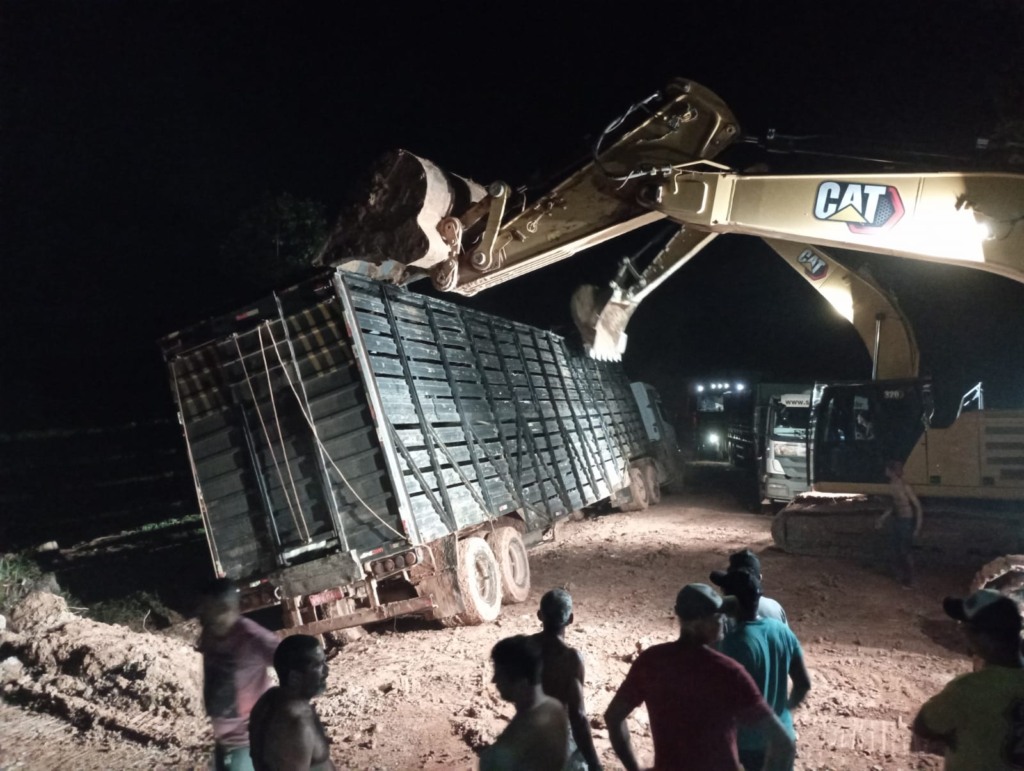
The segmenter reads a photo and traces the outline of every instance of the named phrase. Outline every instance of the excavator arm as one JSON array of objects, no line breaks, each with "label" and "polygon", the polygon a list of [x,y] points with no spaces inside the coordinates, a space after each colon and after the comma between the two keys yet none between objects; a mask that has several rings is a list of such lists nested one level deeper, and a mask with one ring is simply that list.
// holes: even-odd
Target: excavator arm
[{"label": "excavator arm", "polygon": [[501,181],[484,188],[403,151],[393,155],[375,172],[367,200],[344,213],[321,255],[321,261],[345,267],[402,263],[388,274],[402,281],[428,273],[439,289],[470,295],[566,258],[642,226],[664,219],[681,225],[680,232],[637,281],[615,283],[606,305],[596,307],[594,294],[575,297],[574,312],[597,358],[617,358],[625,348],[625,325],[638,302],[720,233],[758,235],[774,244],[800,244],[795,258],[790,247],[775,247],[792,266],[794,258],[804,271],[819,253],[811,249],[799,262],[809,243],[980,269],[1024,283],[1024,174],[974,172],[807,175],[741,174],[713,160],[739,136],[738,124],[727,106],[711,91],[691,81],[676,80],[664,92],[632,106],[601,135],[610,136],[630,116],[660,104],[645,120],[603,149],[598,142],[591,161],[532,203]]}]

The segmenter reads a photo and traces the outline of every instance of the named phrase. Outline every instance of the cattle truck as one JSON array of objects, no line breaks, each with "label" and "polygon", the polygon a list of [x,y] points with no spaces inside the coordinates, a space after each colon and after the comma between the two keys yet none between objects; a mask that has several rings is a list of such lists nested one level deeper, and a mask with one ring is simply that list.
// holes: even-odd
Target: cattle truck
[{"label": "cattle truck", "polygon": [[165,337],[161,343],[182,428],[214,571],[239,582],[246,611],[280,604],[287,632],[317,634],[411,614],[466,626],[494,620],[503,602],[523,602],[531,590],[528,551],[559,519],[603,500],[624,509],[645,507],[658,477],[656,460],[628,381],[619,364],[594,361],[558,335],[333,269],[236,311]]}]

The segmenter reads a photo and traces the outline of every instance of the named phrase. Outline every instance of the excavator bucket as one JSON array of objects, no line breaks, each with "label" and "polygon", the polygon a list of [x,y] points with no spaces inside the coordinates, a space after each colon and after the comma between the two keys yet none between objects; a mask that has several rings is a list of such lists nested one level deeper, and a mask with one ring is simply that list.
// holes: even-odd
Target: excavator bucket
[{"label": "excavator bucket", "polygon": [[611,289],[601,290],[593,285],[583,285],[574,292],[571,301],[571,310],[574,321],[590,356],[594,359],[608,361],[620,361],[625,350],[627,340],[626,327],[636,306],[632,301],[619,299]]}]

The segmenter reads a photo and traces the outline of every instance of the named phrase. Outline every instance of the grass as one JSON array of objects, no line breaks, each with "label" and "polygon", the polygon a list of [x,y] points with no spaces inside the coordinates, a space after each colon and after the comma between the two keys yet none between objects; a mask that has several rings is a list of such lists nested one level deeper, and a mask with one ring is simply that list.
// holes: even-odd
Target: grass
[{"label": "grass", "polygon": [[31,591],[42,576],[42,571],[32,557],[25,552],[0,555],[0,613],[6,614]]}]

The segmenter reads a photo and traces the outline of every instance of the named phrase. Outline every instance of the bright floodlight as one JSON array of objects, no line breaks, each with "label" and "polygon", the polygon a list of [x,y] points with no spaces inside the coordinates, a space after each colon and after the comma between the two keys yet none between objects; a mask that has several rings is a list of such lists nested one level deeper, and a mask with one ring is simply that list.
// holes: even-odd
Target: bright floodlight
[{"label": "bright floodlight", "polygon": [[742,383],[737,383],[736,386],[736,390],[739,391],[743,391],[744,389],[744,384]]},{"label": "bright floodlight", "polygon": [[700,384],[699,383],[696,387],[696,392],[700,393],[704,391],[704,386]]}]

